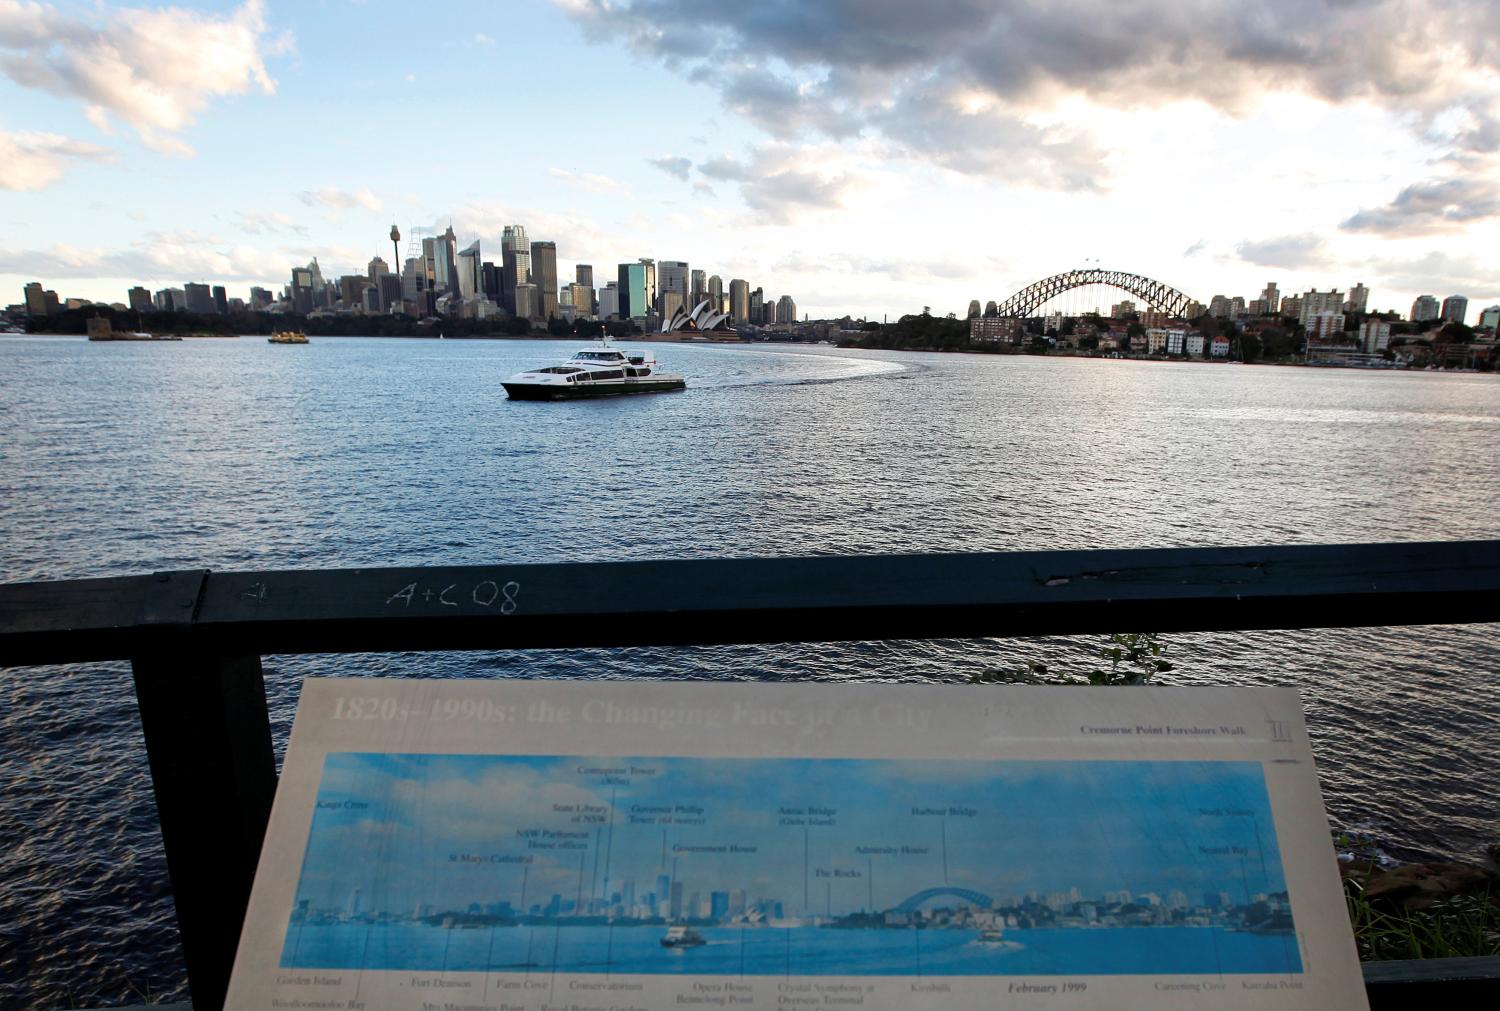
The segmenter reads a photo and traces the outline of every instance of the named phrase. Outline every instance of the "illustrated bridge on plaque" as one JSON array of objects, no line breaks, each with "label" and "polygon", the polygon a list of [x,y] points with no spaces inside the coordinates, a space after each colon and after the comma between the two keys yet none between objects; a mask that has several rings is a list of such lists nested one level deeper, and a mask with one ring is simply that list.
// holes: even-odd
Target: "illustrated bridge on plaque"
[{"label": "illustrated bridge on plaque", "polygon": [[1138,298],[1152,308],[1176,317],[1185,316],[1194,299],[1170,285],[1138,274],[1097,268],[1087,268],[1060,273],[1031,284],[998,305],[994,314],[1003,317],[1029,317],[1045,304],[1065,292],[1079,288],[1102,285],[1120,289]]},{"label": "illustrated bridge on plaque", "polygon": [[987,909],[993,905],[993,900],[990,896],[970,889],[954,887],[935,887],[920,891],[909,897],[895,907],[896,911],[904,913],[913,913],[927,902],[935,898],[949,896],[957,898],[976,906]]}]

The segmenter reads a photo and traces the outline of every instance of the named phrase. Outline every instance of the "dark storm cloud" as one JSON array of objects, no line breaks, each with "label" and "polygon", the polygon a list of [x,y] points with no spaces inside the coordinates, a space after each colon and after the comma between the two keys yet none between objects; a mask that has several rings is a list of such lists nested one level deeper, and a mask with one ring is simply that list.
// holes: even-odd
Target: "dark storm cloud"
[{"label": "dark storm cloud", "polygon": [[1488,178],[1451,178],[1406,186],[1390,203],[1380,207],[1361,210],[1341,224],[1345,230],[1391,235],[1422,235],[1458,231],[1470,224],[1500,216],[1500,183]]}]

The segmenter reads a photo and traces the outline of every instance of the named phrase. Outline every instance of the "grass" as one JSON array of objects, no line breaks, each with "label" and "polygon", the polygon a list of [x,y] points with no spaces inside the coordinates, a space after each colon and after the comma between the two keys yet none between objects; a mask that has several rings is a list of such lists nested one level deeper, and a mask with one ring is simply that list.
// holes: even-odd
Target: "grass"
[{"label": "grass", "polygon": [[1360,961],[1399,960],[1477,956],[1500,956],[1500,906],[1490,893],[1451,896],[1420,910],[1373,903],[1365,896],[1363,884],[1352,878],[1346,878],[1343,885]]}]

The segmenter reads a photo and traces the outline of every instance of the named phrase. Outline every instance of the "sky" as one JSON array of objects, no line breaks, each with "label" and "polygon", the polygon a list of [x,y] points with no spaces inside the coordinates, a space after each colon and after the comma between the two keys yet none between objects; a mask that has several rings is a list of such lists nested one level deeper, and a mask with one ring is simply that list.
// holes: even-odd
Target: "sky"
[{"label": "sky", "polygon": [[[545,905],[550,895],[608,897],[633,880],[638,898],[655,889],[661,873],[682,883],[684,897],[743,889],[749,901],[782,902],[786,915],[888,909],[931,887],[971,888],[997,900],[1078,888],[1083,898],[1097,899],[1108,891],[1154,892],[1162,899],[1179,888],[1196,904],[1205,892],[1229,891],[1236,902],[1286,889],[1276,835],[1260,765],[1246,762],[993,762],[769,759],[609,758],[332,753],[326,759],[297,893],[316,908],[341,909],[355,887],[370,910],[406,913],[423,903],[445,910],[492,901]],[[578,832],[581,845],[566,851],[530,849],[524,832]],[[609,777],[594,774],[602,767],[649,769],[651,774]],[[651,821],[661,809],[672,811],[670,827]],[[796,824],[818,807],[822,824]],[[906,847],[907,854],[860,852]],[[746,852],[715,853],[733,844]]]},{"label": "sky", "polygon": [[601,285],[620,261],[670,258],[792,298],[812,317],[966,311],[969,299],[1000,301],[1036,279],[1094,264],[1157,278],[1206,303],[1215,293],[1253,298],[1273,279],[1284,293],[1367,284],[1372,308],[1408,311],[1416,294],[1467,294],[1471,320],[1500,295],[1500,61],[1500,4],[1482,0],[812,0],[458,0],[416,8],[383,0],[244,0],[132,6],[100,0],[0,1],[0,300],[20,302],[23,283],[39,279],[62,295],[122,302],[130,284],[222,283],[242,298],[254,283],[280,291],[293,266],[317,256],[326,278],[363,271],[371,256],[392,257],[388,229],[446,228],[496,254],[504,224],[525,224],[530,238],[557,241],[560,279],[587,261]]}]

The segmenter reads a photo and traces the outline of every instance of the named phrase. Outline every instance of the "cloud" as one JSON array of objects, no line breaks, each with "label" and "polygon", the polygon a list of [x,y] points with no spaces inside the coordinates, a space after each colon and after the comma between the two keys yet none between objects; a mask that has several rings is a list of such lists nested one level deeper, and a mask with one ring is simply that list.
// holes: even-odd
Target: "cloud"
[{"label": "cloud", "polygon": [[300,200],[309,206],[324,206],[337,210],[361,208],[374,212],[383,211],[383,205],[380,199],[366,187],[353,191],[330,187],[324,187],[316,190],[306,191],[300,194]]},{"label": "cloud", "polygon": [[1254,265],[1295,270],[1318,267],[1327,264],[1324,240],[1316,234],[1306,233],[1252,241],[1248,240],[1241,243],[1236,247],[1236,253],[1242,259]]},{"label": "cloud", "polygon": [[204,14],[176,7],[142,8],[95,6],[90,14],[64,12],[51,5],[23,0],[0,0],[0,73],[18,85],[83,102],[90,121],[106,127],[111,116],[133,127],[148,146],[179,156],[192,151],[177,135],[193,123],[215,98],[257,90],[270,95],[276,88],[264,65],[264,56],[290,48],[289,38],[268,39],[263,0],[249,0],[227,15]]},{"label": "cloud", "polygon": [[589,192],[599,194],[616,194],[629,197],[630,191],[628,186],[606,175],[594,173],[578,172],[557,168],[551,168],[547,171],[553,177],[561,180],[571,186]]},{"label": "cloud", "polygon": [[477,45],[485,47],[492,47],[496,44],[495,39],[484,33],[476,33],[473,37],[472,42]]},{"label": "cloud", "polygon": [[135,283],[173,285],[196,279],[220,282],[261,283],[286,276],[291,262],[305,262],[307,257],[296,258],[285,251],[271,252],[243,245],[224,246],[217,237],[186,233],[152,232],[126,248],[80,247],[59,243],[47,249],[16,250],[0,248],[0,272],[61,279],[123,278]]},{"label": "cloud", "polygon": [[304,225],[298,224],[292,216],[284,212],[272,212],[246,211],[239,214],[237,222],[242,231],[251,234],[275,233],[284,232],[306,237],[310,230]]},{"label": "cloud", "polygon": [[692,164],[691,160],[685,157],[677,156],[663,156],[647,160],[648,164],[659,169],[684,181],[688,179]]},{"label": "cloud", "polygon": [[1459,231],[1469,224],[1500,217],[1500,182],[1492,178],[1453,178],[1426,181],[1407,186],[1387,205],[1362,210],[1342,223],[1344,230],[1368,232],[1391,236],[1417,236]]},{"label": "cloud", "polygon": [[1500,299],[1500,269],[1488,260],[1482,263],[1468,257],[1434,251],[1417,258],[1371,260],[1368,265],[1380,278],[1384,285],[1399,291],[1436,293],[1439,297],[1446,293],[1465,293],[1474,302],[1488,302]]},{"label": "cloud", "polygon": [[707,179],[737,183],[745,204],[759,215],[758,220],[779,224],[789,223],[805,211],[838,208],[846,194],[860,183],[859,178],[851,172],[837,168],[825,153],[812,148],[781,145],[767,145],[755,150],[746,162],[731,156],[720,156],[698,164],[697,171]]},{"label": "cloud", "polygon": [[[1085,130],[1064,130],[1079,102],[1104,110],[1160,109],[1195,100],[1233,116],[1252,112],[1268,94],[1297,94],[1332,104],[1375,106],[1407,121],[1425,144],[1475,152],[1500,150],[1500,86],[1486,42],[1500,32],[1500,12],[1491,0],[1263,0],[1251,3],[1090,0],[929,0],[920,4],[890,0],[764,0],[554,0],[596,44],[620,44],[717,90],[725,107],[782,141],[862,137],[887,141],[906,154],[959,172],[1063,190],[1107,185],[1108,174]],[[1097,123],[1078,124],[1112,144],[1123,144]]]},{"label": "cloud", "polygon": [[112,152],[102,147],[50,133],[0,131],[0,190],[38,190],[54,182],[63,175],[70,161],[104,161],[112,158]]}]

